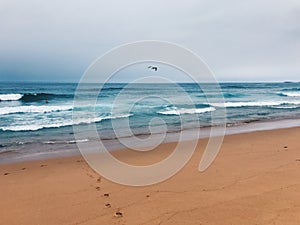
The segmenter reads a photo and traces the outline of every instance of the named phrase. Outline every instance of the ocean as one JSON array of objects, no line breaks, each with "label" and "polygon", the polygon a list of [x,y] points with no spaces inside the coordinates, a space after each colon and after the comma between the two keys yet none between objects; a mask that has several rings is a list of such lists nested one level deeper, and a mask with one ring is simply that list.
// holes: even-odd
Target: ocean
[{"label": "ocean", "polygon": [[[82,111],[81,117],[72,119],[74,96],[77,87],[76,83],[0,83],[0,162],[24,160],[59,155],[67,155],[78,154],[76,142],[91,142],[95,141],[87,138],[75,141],[73,127],[74,126],[87,133],[95,122],[99,136],[110,150],[123,148],[118,138],[148,137],[150,133],[160,133],[163,126],[167,133],[166,142],[175,140],[180,130],[192,131],[196,129],[222,125],[223,118],[215,119],[212,124],[211,113],[219,111],[222,106],[218,103],[208,102],[207,98],[212,98],[217,94],[213,88],[209,93],[203,93],[197,84],[184,83],[179,85],[182,90],[183,94],[172,84],[133,84],[115,83],[105,84],[98,96],[95,107],[91,107],[88,100],[99,88],[99,84],[85,84],[82,93],[79,106],[76,110]],[[239,130],[250,124],[259,124],[277,122],[278,127],[283,126],[281,121],[290,120],[289,126],[300,126],[296,121],[300,118],[300,83],[284,82],[286,83],[221,83],[220,85],[225,102],[226,112],[226,126],[231,129]],[[192,99],[193,105],[184,99],[185,94]],[[114,104],[114,101],[122,94],[121,100]],[[129,124],[131,133],[126,131]],[[141,97],[139,101],[135,100],[137,96]],[[115,132],[116,128],[119,132],[117,137]],[[202,84],[209,88],[209,84]],[[277,128],[273,124],[272,128]]]}]

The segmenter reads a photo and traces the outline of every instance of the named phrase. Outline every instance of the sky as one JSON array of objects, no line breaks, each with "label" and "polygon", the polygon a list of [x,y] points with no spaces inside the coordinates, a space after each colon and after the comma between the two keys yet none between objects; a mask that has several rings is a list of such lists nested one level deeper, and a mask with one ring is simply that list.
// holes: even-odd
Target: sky
[{"label": "sky", "polygon": [[86,69],[94,60],[116,46],[131,42],[143,40],[160,40],[176,43],[189,49],[201,57],[208,65],[219,81],[300,81],[300,0],[255,0],[249,1],[183,0],[126,0],[122,1],[112,0],[105,1],[101,0],[93,1],[76,0],[72,1],[26,0],[0,0],[0,81],[29,81],[78,82]]}]

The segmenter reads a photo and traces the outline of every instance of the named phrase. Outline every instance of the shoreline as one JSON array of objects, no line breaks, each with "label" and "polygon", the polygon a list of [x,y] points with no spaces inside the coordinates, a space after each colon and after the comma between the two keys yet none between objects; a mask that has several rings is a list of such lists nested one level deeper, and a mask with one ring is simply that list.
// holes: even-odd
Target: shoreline
[{"label": "shoreline", "polygon": [[[225,135],[223,136],[231,135],[249,133],[260,131],[265,131],[290,128],[295,128],[300,127],[300,118],[294,118],[292,119],[282,119],[266,121],[258,121],[247,123],[230,126],[226,126]],[[40,151],[40,148],[42,147],[53,145],[51,144],[40,144],[37,148],[38,152],[29,153],[29,154],[20,155],[17,157],[8,158],[3,158],[0,161],[0,165],[5,164],[21,162],[26,161],[39,160],[66,157],[73,157],[80,156],[81,154],[75,142],[72,142],[73,148],[71,145],[65,144],[61,147],[65,150],[48,151],[46,152]],[[186,138],[185,138],[180,141],[186,141],[202,139],[208,138],[210,135],[211,127],[202,128],[183,130],[183,133]],[[109,152],[120,151],[127,149],[119,143],[117,139],[113,140],[102,140],[106,145],[111,147],[107,150],[111,151]],[[165,140],[161,144],[173,143],[178,141],[178,132],[174,132],[172,133],[168,133]],[[6,155],[3,154],[8,154],[12,153],[12,150],[7,150],[9,151],[0,152],[2,157]],[[130,140],[132,137],[122,138],[126,141]],[[200,131],[200,136],[196,137],[195,133]],[[154,134],[154,141],[156,135],[159,139],[159,134]],[[218,127],[216,127],[216,131],[218,135]],[[139,137],[143,138],[143,134]]]},{"label": "shoreline", "polygon": [[[173,224],[248,225],[258,224],[265,225],[275,224],[296,225],[300,220],[300,177],[299,172],[300,160],[299,147],[300,127],[230,135],[226,136],[219,154],[211,166],[205,172],[199,173],[198,167],[207,139],[199,140],[198,147],[191,159],[183,169],[174,176],[159,184],[143,187],[130,187],[113,183],[94,172],[80,156],[61,158],[37,160],[0,165],[0,191],[2,195],[0,206],[3,215],[1,219],[4,224],[81,224],[85,225],[100,224],[129,224],[134,225]],[[121,161],[135,165],[145,165],[160,161],[166,157],[173,149],[175,143],[167,143],[159,146],[156,150],[144,153],[132,151],[117,151],[112,154]],[[121,212],[123,216],[115,216],[115,212]]]}]

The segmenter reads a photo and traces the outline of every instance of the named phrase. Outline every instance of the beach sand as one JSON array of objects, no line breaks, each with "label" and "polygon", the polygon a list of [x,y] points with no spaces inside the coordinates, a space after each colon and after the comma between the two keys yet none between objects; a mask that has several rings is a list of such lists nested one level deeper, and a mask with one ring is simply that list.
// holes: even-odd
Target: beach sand
[{"label": "beach sand", "polygon": [[[283,129],[226,136],[219,155],[209,169],[202,173],[198,172],[198,165],[207,140],[200,140],[198,149],[186,166],[172,178],[162,183],[146,187],[131,187],[115,184],[103,178],[92,170],[81,157],[60,158],[0,165],[0,224],[30,225],[35,224],[55,224],[112,225],[116,224],[135,225],[165,225],[169,224],[212,225],[300,225],[300,128]],[[139,165],[152,163],[160,160],[167,156],[175,143],[162,144],[158,149],[147,153],[135,153],[131,151],[120,151],[113,153],[121,160]]]}]

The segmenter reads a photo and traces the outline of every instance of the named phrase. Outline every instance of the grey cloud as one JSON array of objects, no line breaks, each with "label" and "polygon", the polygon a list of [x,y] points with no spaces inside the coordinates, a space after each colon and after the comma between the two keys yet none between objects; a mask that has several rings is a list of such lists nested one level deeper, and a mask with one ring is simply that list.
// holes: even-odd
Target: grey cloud
[{"label": "grey cloud", "polygon": [[220,80],[300,80],[299,72],[300,46],[300,27],[298,21],[300,21],[300,5],[298,1],[287,0],[271,1],[272,0],[236,1],[232,0],[226,1],[186,1],[172,0],[162,1],[157,0],[147,1],[141,1],[135,0],[125,1],[37,1],[5,0],[0,2],[0,27],[2,35],[0,35],[0,80],[9,74],[9,78],[17,74],[25,79],[36,79],[47,80],[51,73],[51,79],[58,80],[64,75],[65,80],[78,80],[86,67],[96,58],[115,46],[129,42],[146,39],[154,39],[174,42],[187,47],[196,53],[207,62]]}]

